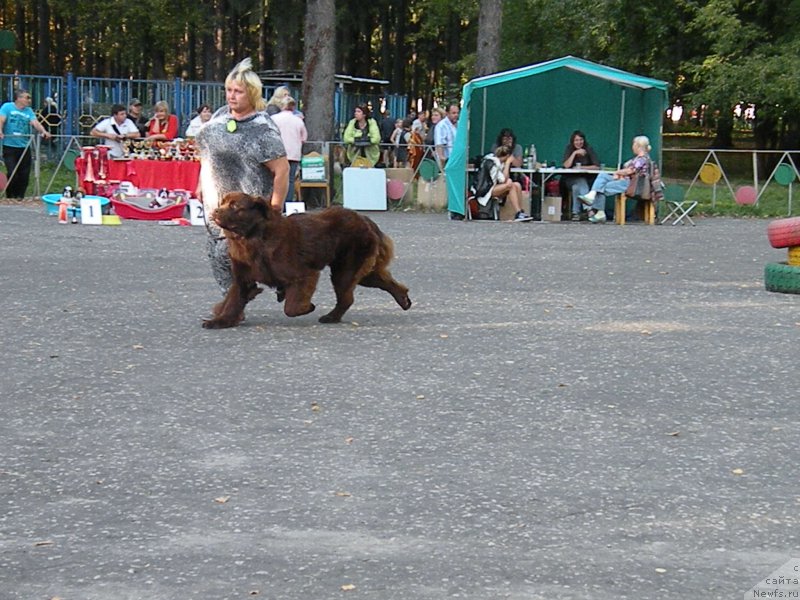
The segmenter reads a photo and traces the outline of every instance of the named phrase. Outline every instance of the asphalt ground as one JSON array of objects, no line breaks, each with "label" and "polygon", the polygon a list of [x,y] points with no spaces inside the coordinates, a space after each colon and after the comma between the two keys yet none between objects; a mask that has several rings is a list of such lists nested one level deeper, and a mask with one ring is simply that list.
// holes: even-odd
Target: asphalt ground
[{"label": "asphalt ground", "polygon": [[0,598],[25,600],[228,599],[592,599],[739,598],[798,551],[800,507],[798,421],[800,297],[764,291],[764,263],[785,260],[785,251],[770,248],[762,220],[699,219],[697,226],[670,226],[453,222],[438,214],[377,213],[370,216],[396,241],[395,277],[409,286],[414,306],[405,313],[382,291],[361,288],[342,324],[322,325],[315,320],[333,305],[332,288],[324,275],[316,295],[317,313],[290,320],[269,291],[254,300],[241,327],[211,332],[200,324],[219,297],[204,254],[204,230],[128,221],[117,227],[60,225],[37,205],[0,206],[0,295],[3,304],[0,445]]}]

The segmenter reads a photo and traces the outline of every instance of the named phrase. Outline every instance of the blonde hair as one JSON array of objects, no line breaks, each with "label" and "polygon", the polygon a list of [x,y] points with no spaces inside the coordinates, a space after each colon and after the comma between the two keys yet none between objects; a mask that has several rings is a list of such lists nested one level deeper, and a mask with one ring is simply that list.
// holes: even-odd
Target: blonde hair
[{"label": "blonde hair", "polygon": [[157,112],[162,109],[168,114],[170,113],[169,106],[167,102],[162,100],[163,101],[159,101],[154,104],[154,112]]},{"label": "blonde hair", "polygon": [[226,87],[231,84],[235,83],[244,87],[248,98],[254,109],[258,111],[264,110],[266,104],[262,96],[262,83],[259,77],[252,69],[252,62],[250,58],[245,58],[232,69],[226,78],[225,83]]},{"label": "blonde hair", "polygon": [[507,146],[501,145],[496,148],[494,152],[495,155],[498,159],[506,157],[511,154],[511,149]]},{"label": "blonde hair", "polygon": [[280,86],[276,88],[267,104],[272,105],[281,106],[283,100],[291,94],[287,86]]},{"label": "blonde hair", "polygon": [[633,145],[640,148],[644,149],[646,152],[650,152],[651,148],[650,141],[648,137],[643,135],[634,137],[633,141]]}]

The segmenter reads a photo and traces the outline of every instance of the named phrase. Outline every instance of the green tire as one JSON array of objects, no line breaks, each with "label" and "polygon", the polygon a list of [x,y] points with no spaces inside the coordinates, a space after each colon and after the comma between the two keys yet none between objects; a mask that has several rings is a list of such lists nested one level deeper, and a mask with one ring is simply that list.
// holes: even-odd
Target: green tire
[{"label": "green tire", "polygon": [[783,262],[781,263],[766,263],[764,275],[765,286],[767,291],[796,294],[800,294],[800,266],[793,266]]}]

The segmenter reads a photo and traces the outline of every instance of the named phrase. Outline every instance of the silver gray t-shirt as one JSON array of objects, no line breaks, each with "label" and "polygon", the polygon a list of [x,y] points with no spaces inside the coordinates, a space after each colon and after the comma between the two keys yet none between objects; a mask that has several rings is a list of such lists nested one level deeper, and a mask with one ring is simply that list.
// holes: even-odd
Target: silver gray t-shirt
[{"label": "silver gray t-shirt", "polygon": [[217,111],[197,135],[196,142],[200,151],[201,165],[200,180],[206,214],[215,209],[224,195],[232,191],[241,191],[251,195],[263,196],[269,200],[273,187],[273,174],[262,164],[287,155],[278,128],[264,110],[241,121],[234,120],[226,105]]}]

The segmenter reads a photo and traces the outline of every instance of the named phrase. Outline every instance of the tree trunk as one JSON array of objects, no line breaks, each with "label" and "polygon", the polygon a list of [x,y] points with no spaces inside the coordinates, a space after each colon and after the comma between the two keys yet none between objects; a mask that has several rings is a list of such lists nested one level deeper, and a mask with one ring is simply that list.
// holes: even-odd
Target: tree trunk
[{"label": "tree trunk", "polygon": [[27,58],[28,54],[26,50],[27,46],[25,11],[25,3],[21,0],[16,0],[15,5],[15,28],[17,39],[17,49],[19,53],[16,65],[16,69],[23,73],[29,72],[27,62]]},{"label": "tree trunk", "polygon": [[722,111],[716,120],[716,134],[711,146],[712,148],[725,149],[729,149],[733,147],[733,140],[732,136],[733,130],[733,118],[729,115],[730,109],[726,113]]},{"label": "tree trunk", "polygon": [[39,39],[37,49],[37,71],[41,74],[47,74],[51,72],[50,65],[50,13],[48,0],[39,0],[38,4],[37,15],[39,20],[38,35]]},{"label": "tree trunk", "polygon": [[406,89],[405,70],[406,62],[408,57],[400,49],[406,48],[406,28],[409,20],[406,0],[397,0],[394,2],[395,14],[395,35],[393,55],[394,59],[391,71],[392,74],[389,88],[392,92],[399,93]]},{"label": "tree trunk", "polygon": [[475,77],[491,74],[498,71],[501,43],[502,7],[502,0],[481,0],[479,17],[475,71]]},{"label": "tree trunk", "polygon": [[305,36],[302,98],[304,104],[305,120],[309,140],[328,140],[333,138],[333,119],[335,60],[335,0],[308,0],[305,22]]}]

